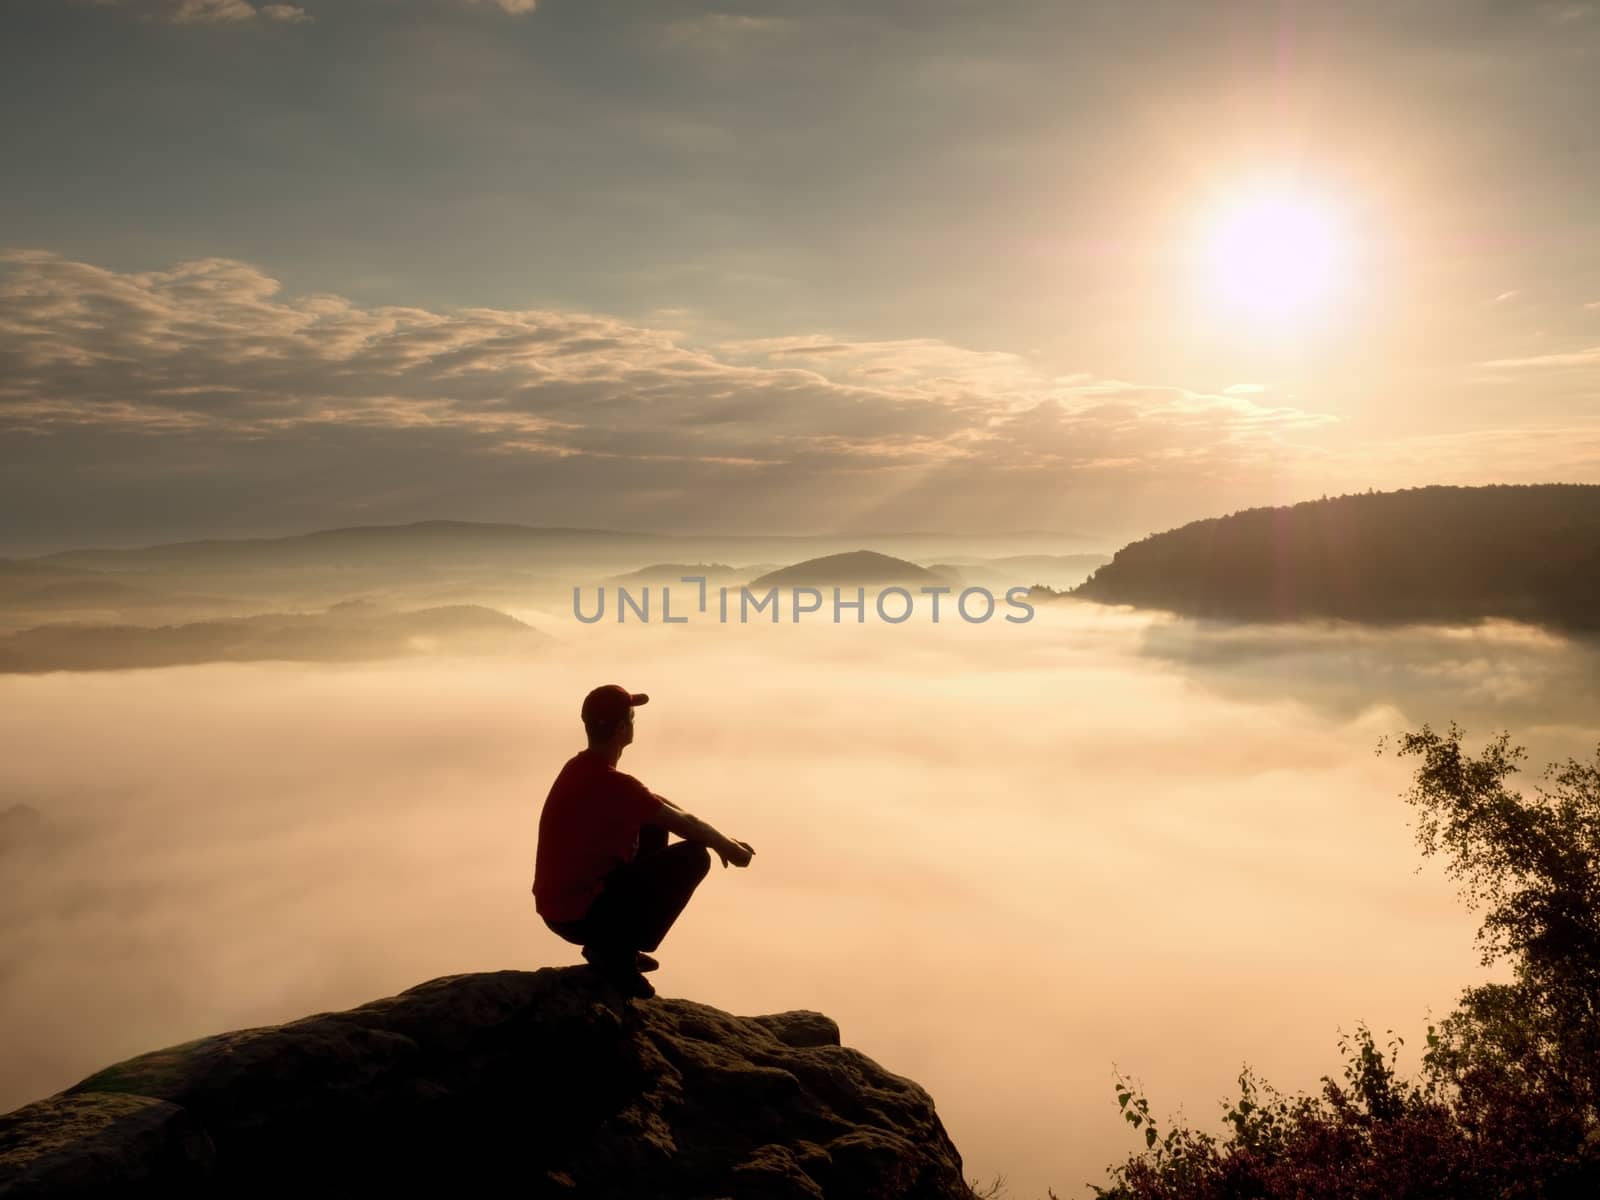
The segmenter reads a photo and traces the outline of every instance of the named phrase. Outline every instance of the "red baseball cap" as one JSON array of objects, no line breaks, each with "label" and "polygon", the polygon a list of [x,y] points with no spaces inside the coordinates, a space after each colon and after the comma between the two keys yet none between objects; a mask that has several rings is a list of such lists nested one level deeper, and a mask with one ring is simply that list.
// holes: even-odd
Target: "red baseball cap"
[{"label": "red baseball cap", "polygon": [[610,684],[596,687],[584,699],[581,712],[582,719],[585,725],[607,726],[627,716],[631,708],[645,704],[649,699],[648,695],[640,693],[631,693],[619,685]]}]

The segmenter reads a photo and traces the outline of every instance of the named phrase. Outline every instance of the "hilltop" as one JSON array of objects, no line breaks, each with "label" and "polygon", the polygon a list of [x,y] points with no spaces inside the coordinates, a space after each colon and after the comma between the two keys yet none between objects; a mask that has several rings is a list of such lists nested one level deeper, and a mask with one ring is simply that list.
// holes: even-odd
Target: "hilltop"
[{"label": "hilltop", "polygon": [[1600,485],[1544,485],[1423,488],[1342,496],[1198,521],[1127,545],[1071,594],[1092,601],[1168,610],[1190,616],[1248,621],[1335,619],[1377,623],[1460,622],[1502,617],[1576,631],[1600,631]]},{"label": "hilltop", "polygon": [[809,559],[762,575],[752,581],[749,587],[860,586],[886,586],[896,584],[936,585],[948,581],[944,574],[895,557],[869,550],[858,550]]}]

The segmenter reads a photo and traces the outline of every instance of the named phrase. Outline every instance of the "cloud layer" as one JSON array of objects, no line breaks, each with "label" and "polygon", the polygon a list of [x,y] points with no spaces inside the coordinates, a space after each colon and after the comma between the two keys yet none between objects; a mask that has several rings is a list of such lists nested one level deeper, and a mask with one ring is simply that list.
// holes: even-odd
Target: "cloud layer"
[{"label": "cloud layer", "polygon": [[750,871],[715,869],[662,948],[661,990],[746,1014],[806,1006],[830,1013],[850,1043],[929,1088],[973,1175],[1007,1174],[1016,1196],[1068,1195],[1134,1143],[1111,1094],[1112,1064],[1143,1079],[1163,1114],[1180,1104],[1206,1128],[1243,1060],[1284,1088],[1310,1087],[1336,1066],[1335,1031],[1358,1019],[1414,1037],[1480,974],[1470,939],[1475,923],[1436,864],[1420,866],[1401,792],[1406,765],[1371,753],[1380,734],[1458,716],[1477,743],[1506,720],[1538,762],[1594,748],[1595,650],[1520,630],[1385,632],[1354,638],[1291,629],[1226,634],[1077,606],[1023,626],[700,628],[546,625],[565,641],[536,662],[416,663],[309,669],[288,664],[0,678],[0,803],[36,810],[1,842],[0,1031],[4,1110],[130,1055],[206,1034],[359,1003],[445,973],[576,963],[576,952],[539,926],[529,894],[539,804],[559,764],[578,747],[577,697],[612,674],[653,694],[622,767],[758,851]]},{"label": "cloud layer", "polygon": [[[89,0],[100,7],[129,9],[144,18],[179,25],[240,25],[258,21],[286,24],[309,24],[315,21],[315,16],[299,5],[280,3],[256,3],[251,0]],[[449,0],[462,6],[492,8],[510,15],[528,14],[536,10],[537,0]]]},{"label": "cloud layer", "polygon": [[93,0],[101,7],[128,9],[142,18],[178,25],[241,25],[260,21],[284,24],[304,24],[313,22],[314,18],[302,6],[280,3],[253,3],[249,0]]},{"label": "cloud layer", "polygon": [[1036,489],[1063,489],[1095,477],[1189,479],[1244,476],[1310,451],[1304,442],[1330,419],[1242,394],[1213,395],[1081,376],[1045,377],[1018,355],[973,351],[932,340],[860,342],[804,336],[695,345],[676,332],[583,312],[366,307],[336,295],[285,297],[278,281],[246,262],[206,258],[155,271],[120,272],[40,251],[12,251],[0,263],[0,437],[34,459],[42,448],[104,481],[90,447],[109,438],[126,448],[120,468],[174,471],[172,503],[183,503],[185,480],[220,482],[236,461],[333,445],[353,467],[345,503],[366,502],[359,463],[391,462],[395,452],[435,456],[434,491],[443,495],[478,472],[515,475],[537,467],[585,472],[574,488],[591,494],[596,525],[665,499],[691,511],[768,484],[865,502],[875,494],[951,484],[963,495],[1006,478]]},{"label": "cloud layer", "polygon": [[1042,493],[1045,521],[1064,494],[1097,478],[1239,478],[1306,451],[1300,442],[1329,419],[1240,395],[1213,395],[1072,376],[1046,379],[1018,355],[975,352],[935,341],[848,342],[810,336],[696,346],[672,331],[576,311],[363,307],[340,296],[285,297],[277,281],[245,262],[206,258],[150,272],[119,272],[37,251],[13,251],[0,272],[0,430],[20,469],[49,459],[50,481],[69,508],[73,477],[97,491],[136,479],[152,489],[165,479],[168,511],[223,493],[236,504],[260,504],[253,471],[318,473],[324,451],[341,464],[342,481],[319,476],[315,495],[338,510],[384,504],[373,477],[403,470],[415,515],[428,515],[495,479],[523,496],[548,492],[558,476],[562,521],[590,525],[656,518],[726,526],[728,508],[763,493],[778,513],[798,502],[824,502],[830,522],[846,524],[882,498],[903,499],[893,516],[905,523],[914,505],[938,520],[956,520],[973,491],[998,486],[1007,502]]}]

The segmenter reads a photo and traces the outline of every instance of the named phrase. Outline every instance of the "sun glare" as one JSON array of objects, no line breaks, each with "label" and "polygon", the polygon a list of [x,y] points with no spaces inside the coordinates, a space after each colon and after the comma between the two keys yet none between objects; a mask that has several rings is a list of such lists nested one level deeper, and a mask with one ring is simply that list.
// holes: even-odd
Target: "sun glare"
[{"label": "sun glare", "polygon": [[1212,212],[1202,233],[1202,291],[1227,309],[1229,315],[1262,324],[1297,325],[1316,317],[1346,283],[1347,240],[1335,213],[1327,203],[1306,190],[1288,184],[1259,184],[1234,192]]}]

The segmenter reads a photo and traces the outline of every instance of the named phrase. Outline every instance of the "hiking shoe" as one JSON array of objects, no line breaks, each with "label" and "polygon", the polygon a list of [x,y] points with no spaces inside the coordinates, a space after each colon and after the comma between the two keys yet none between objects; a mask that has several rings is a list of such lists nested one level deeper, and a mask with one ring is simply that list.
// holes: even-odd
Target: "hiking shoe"
[{"label": "hiking shoe", "polygon": [[610,947],[587,945],[582,948],[582,956],[592,967],[601,968],[622,964],[632,965],[632,952],[620,951]]},{"label": "hiking shoe", "polygon": [[582,952],[584,959],[592,965],[598,967],[608,967],[615,966],[619,969],[631,969],[640,973],[649,972],[659,969],[659,961],[649,954],[639,951],[632,953],[591,946],[585,946]]},{"label": "hiking shoe", "polygon": [[638,952],[625,956],[614,951],[595,947],[585,947],[582,954],[592,969],[602,980],[616,987],[626,996],[641,998],[650,998],[656,994],[654,987],[643,977],[638,962],[639,958],[646,958],[654,965],[654,960]]}]

